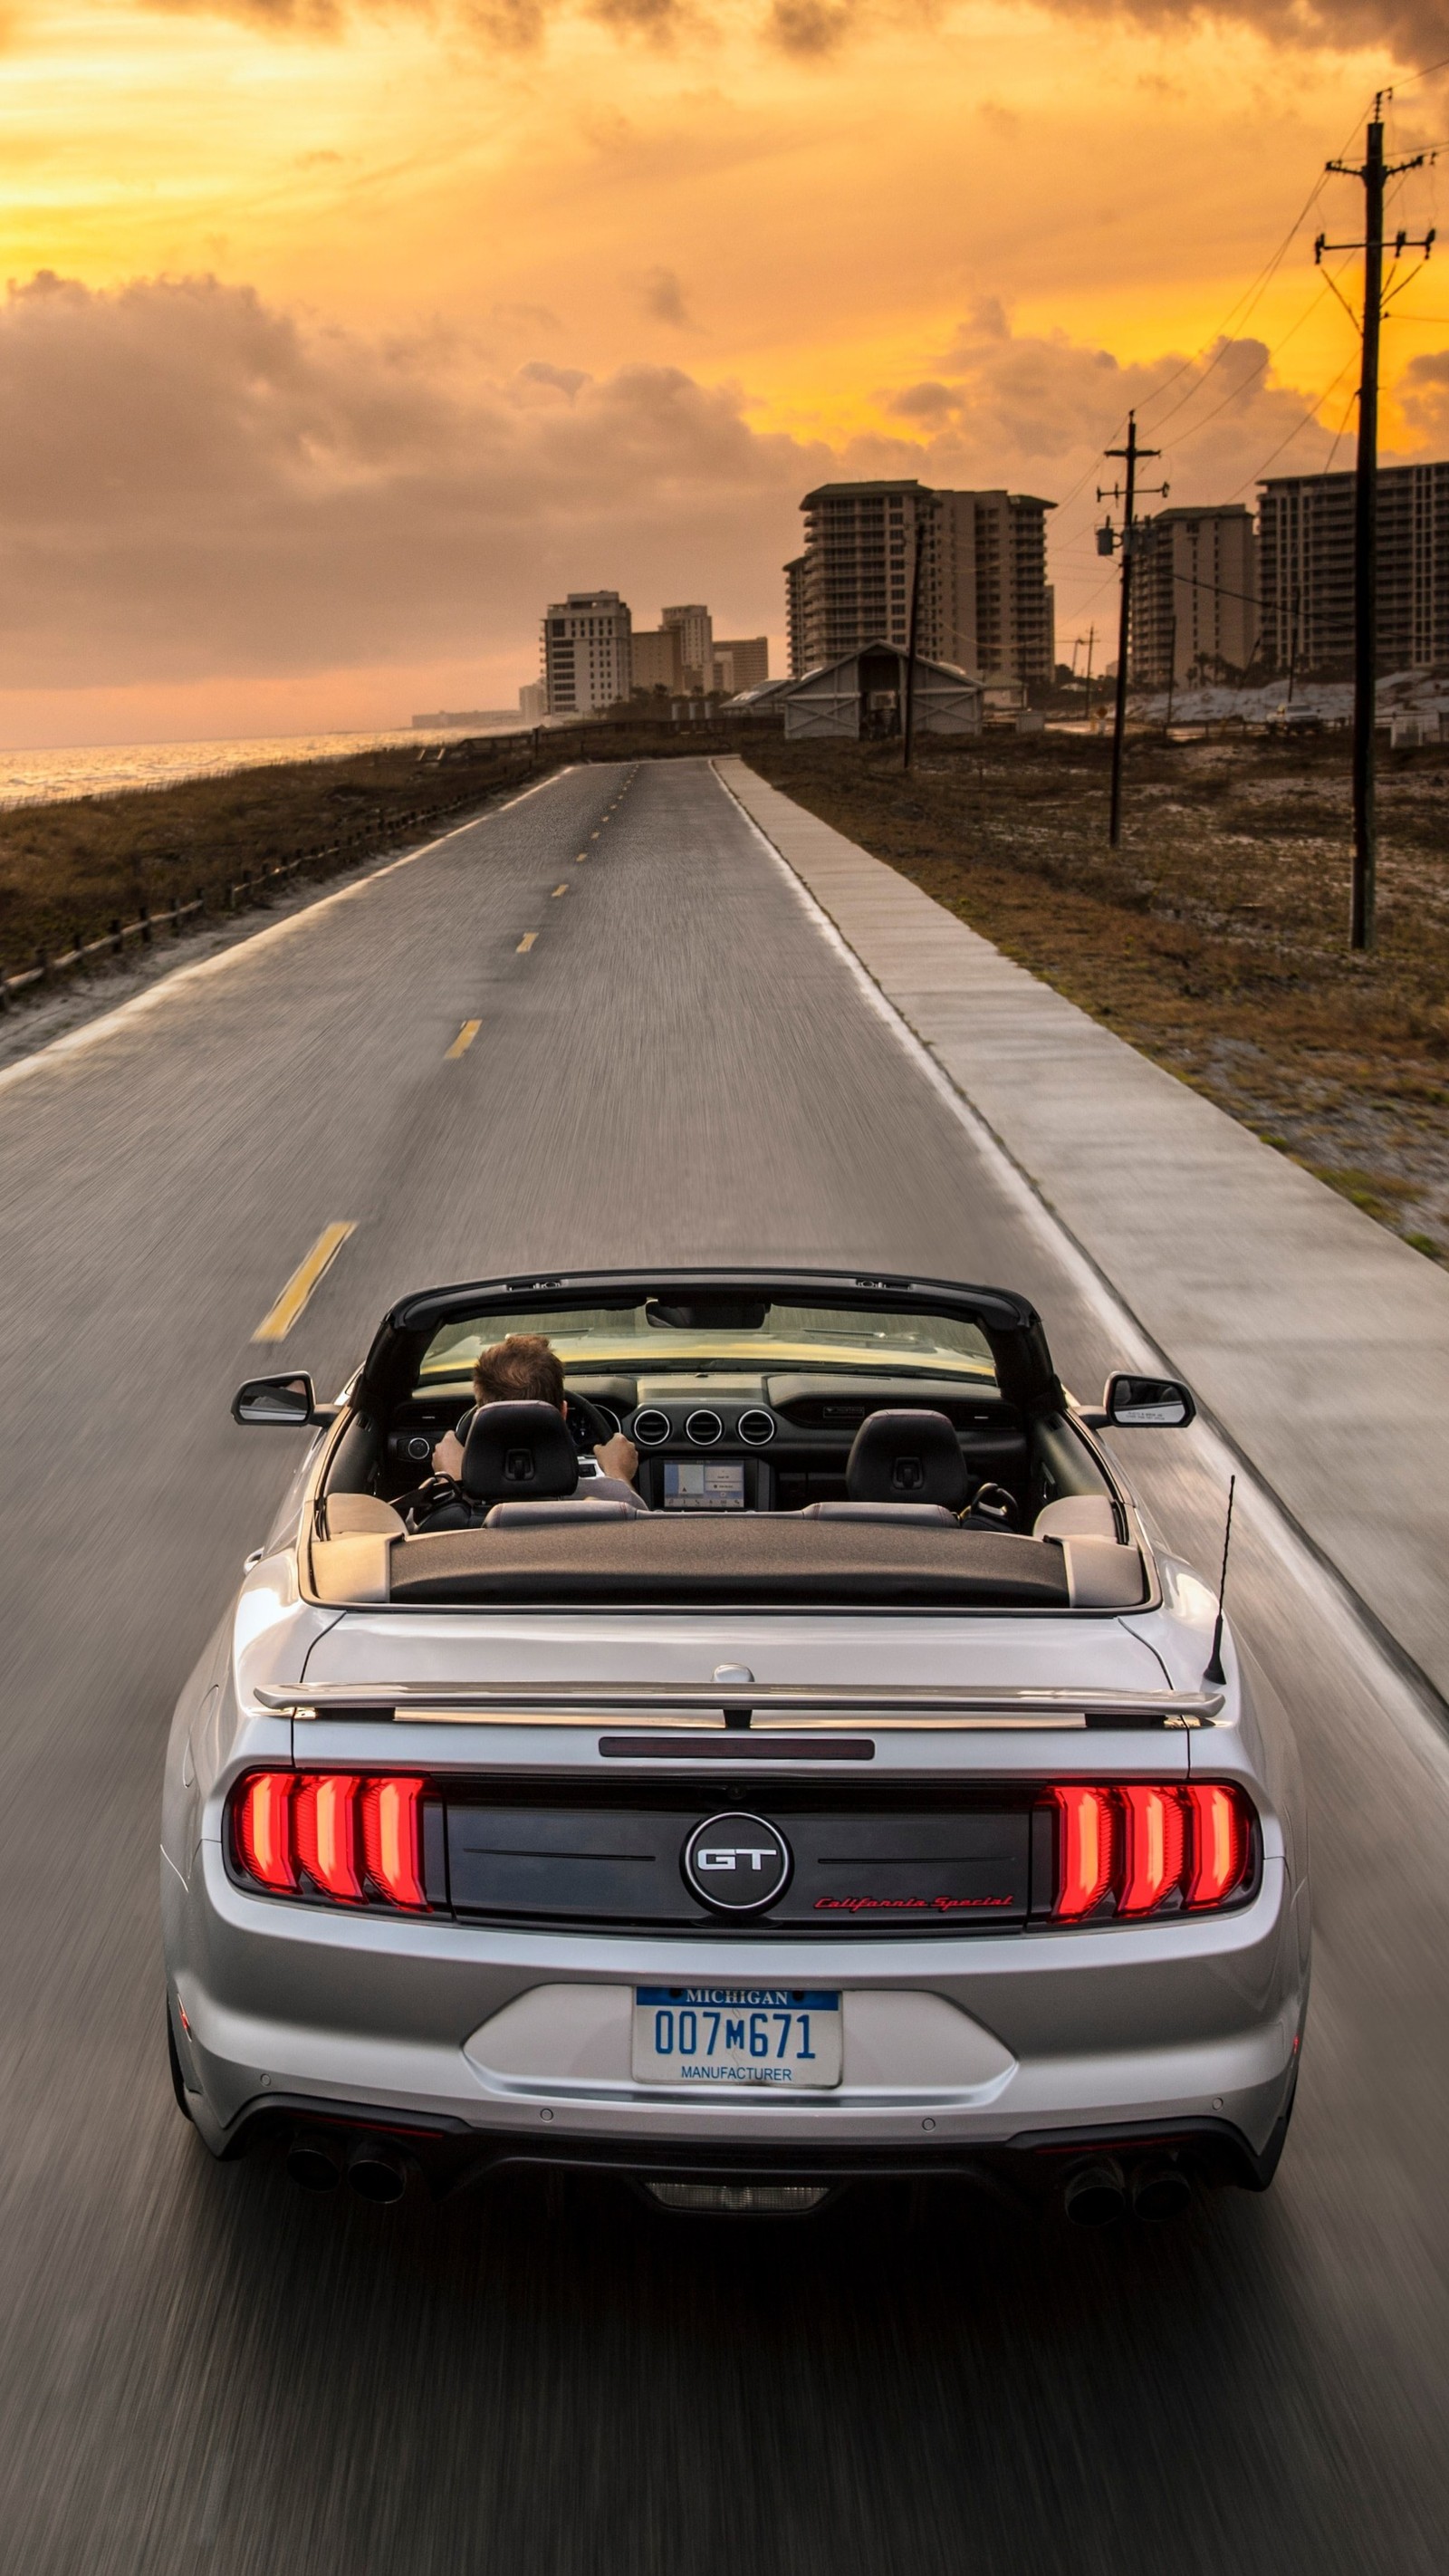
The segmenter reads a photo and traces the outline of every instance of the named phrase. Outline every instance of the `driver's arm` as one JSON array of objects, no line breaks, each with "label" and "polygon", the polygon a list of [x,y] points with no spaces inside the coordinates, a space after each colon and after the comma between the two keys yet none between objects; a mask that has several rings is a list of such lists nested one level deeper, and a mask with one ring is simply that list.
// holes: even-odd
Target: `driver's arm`
[{"label": "driver's arm", "polygon": [[434,1473],[449,1476],[456,1480],[461,1476],[463,1464],[463,1450],[454,1430],[448,1430],[434,1449],[432,1463]]},{"label": "driver's arm", "polygon": [[637,1475],[639,1456],[636,1446],[621,1432],[594,1447],[593,1453],[602,1473],[632,1485]]}]

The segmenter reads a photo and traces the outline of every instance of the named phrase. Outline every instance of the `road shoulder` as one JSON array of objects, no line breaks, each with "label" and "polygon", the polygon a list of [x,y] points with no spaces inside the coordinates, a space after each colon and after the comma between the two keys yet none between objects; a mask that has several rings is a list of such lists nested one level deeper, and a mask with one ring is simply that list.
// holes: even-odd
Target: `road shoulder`
[{"label": "road shoulder", "polygon": [[893,870],[800,807],[731,756],[714,763],[722,782],[812,896],[884,995],[1151,1339],[1190,1383],[1231,1444],[1250,1462],[1312,1546],[1337,1570],[1382,1633],[1449,1701],[1449,1277],[997,950]]}]

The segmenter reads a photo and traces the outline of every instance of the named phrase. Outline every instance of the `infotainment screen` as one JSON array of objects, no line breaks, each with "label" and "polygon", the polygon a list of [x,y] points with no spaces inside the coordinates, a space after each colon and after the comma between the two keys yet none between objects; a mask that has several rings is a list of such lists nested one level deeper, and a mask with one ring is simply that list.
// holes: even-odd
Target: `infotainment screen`
[{"label": "infotainment screen", "polygon": [[667,1511],[743,1511],[745,1507],[745,1461],[708,1459],[683,1461],[667,1460],[663,1462],[663,1508]]}]

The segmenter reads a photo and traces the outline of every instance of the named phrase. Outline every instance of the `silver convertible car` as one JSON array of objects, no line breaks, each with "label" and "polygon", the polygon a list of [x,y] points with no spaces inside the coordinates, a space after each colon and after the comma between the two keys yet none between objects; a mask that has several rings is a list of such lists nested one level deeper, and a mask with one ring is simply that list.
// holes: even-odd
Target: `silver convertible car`
[{"label": "silver convertible car", "polygon": [[[386,2200],[540,2162],[617,2173],[673,2209],[800,2212],[866,2176],[949,2177],[1089,2223],[1172,2215],[1201,2183],[1267,2187],[1290,2120],[1308,1985],[1309,1909],[1302,1793],[1287,1719],[1222,1623],[1216,1592],[1151,1535],[1100,1433],[1191,1420],[1192,1396],[1177,1382],[1114,1375],[1098,1409],[1065,1394],[1032,1305],[1002,1290],[876,1275],[682,1271],[489,1280],[410,1295],[392,1309],[339,1402],[320,1405],[306,1375],[250,1381],[234,1416],[312,1434],[273,1530],[179,1699],[166,1764],[161,1867],[170,2063],[178,2104],[217,2157],[269,2143],[300,2184]],[[511,1332],[546,1336],[565,1371],[566,1404],[474,1402],[474,1361]],[[622,1428],[639,1451],[637,1492],[598,1491],[594,1448]],[[434,1446],[456,1429],[456,1479],[432,1478]]]}]

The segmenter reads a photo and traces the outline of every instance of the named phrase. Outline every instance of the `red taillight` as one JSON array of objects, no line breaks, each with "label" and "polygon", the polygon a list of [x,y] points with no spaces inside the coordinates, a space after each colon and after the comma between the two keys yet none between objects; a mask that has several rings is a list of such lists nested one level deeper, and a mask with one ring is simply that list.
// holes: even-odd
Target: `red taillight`
[{"label": "red taillight", "polygon": [[1223,1786],[1195,1785],[1186,1792],[1193,1819],[1193,1856],[1186,1898],[1190,1907],[1218,1905],[1239,1886],[1244,1875],[1248,1852],[1248,1837],[1240,1800],[1235,1792]]},{"label": "red taillight", "polygon": [[272,1772],[254,1775],[246,1783],[236,1809],[238,1843],[246,1867],[261,1884],[273,1890],[292,1890],[297,1883],[290,1813],[296,1775]]},{"label": "red taillight", "polygon": [[1111,1786],[1074,1783],[1055,1786],[1051,1793],[1057,1813],[1055,1885],[1050,1909],[1057,1919],[1078,1921],[1101,1912],[1137,1918],[1168,1910],[1200,1910],[1224,1904],[1244,1892],[1253,1859],[1252,1811],[1243,1793],[1234,1786],[1125,1783]]},{"label": "red taillight", "polygon": [[1184,1850],[1184,1817],[1177,1789],[1133,1784],[1119,1790],[1126,1821],[1126,1858],[1118,1910],[1128,1914],[1149,1911],[1181,1884]]},{"label": "red taillight", "polygon": [[364,1892],[359,1862],[358,1797],[362,1782],[353,1775],[321,1775],[304,1779],[296,1799],[294,1817],[298,1861],[322,1892],[345,1901],[360,1901]]},{"label": "red taillight", "polygon": [[265,1771],[248,1775],[233,1793],[234,1851],[245,1875],[272,1892],[313,1894],[352,1905],[372,1901],[410,1910],[426,1910],[429,1902],[424,1881],[422,1823],[425,1782],[422,1778],[316,1772]]},{"label": "red taillight", "polygon": [[423,1908],[427,1901],[422,1882],[420,1838],[420,1811],[424,1783],[421,1779],[390,1777],[367,1784],[361,1805],[368,1873],[395,1905]]},{"label": "red taillight", "polygon": [[1110,1793],[1102,1788],[1073,1785],[1058,1787],[1054,1793],[1061,1821],[1056,1913],[1074,1919],[1092,1911],[1105,1895],[1111,1873],[1114,1835]]}]

